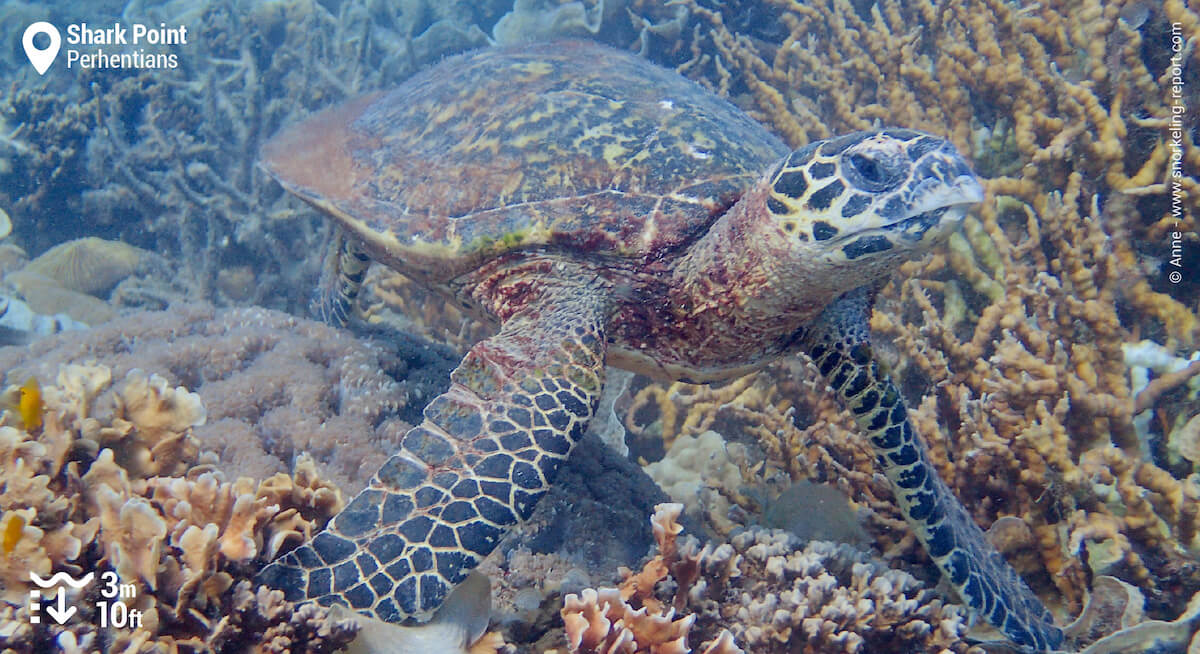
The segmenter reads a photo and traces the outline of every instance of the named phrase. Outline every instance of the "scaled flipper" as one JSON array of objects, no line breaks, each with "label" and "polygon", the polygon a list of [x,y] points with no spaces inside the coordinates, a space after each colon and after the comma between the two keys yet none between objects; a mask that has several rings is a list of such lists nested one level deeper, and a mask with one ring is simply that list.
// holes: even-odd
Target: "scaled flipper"
[{"label": "scaled flipper", "polygon": [[311,304],[311,312],[322,322],[337,327],[345,327],[353,313],[353,308],[370,264],[370,258],[355,239],[349,237],[342,227],[334,226],[332,239],[323,258],[321,276]]},{"label": "scaled flipper", "polygon": [[1049,612],[992,545],[936,471],[907,414],[906,406],[890,378],[881,370],[870,347],[868,326],[871,307],[870,290],[858,289],[842,296],[825,310],[821,317],[807,328],[803,338],[808,353],[866,435],[902,509],[902,513],[945,578],[949,580],[967,604],[1024,651],[1044,652],[1058,648],[1064,638]]},{"label": "scaled flipper", "polygon": [[496,547],[507,530],[529,517],[593,415],[603,384],[607,299],[599,289],[564,285],[539,290],[540,296],[503,322],[500,333],[475,345],[452,374],[450,388],[426,406],[423,422],[404,435],[401,451],[389,458],[368,485],[312,540],[267,566],[259,575],[259,581],[284,591],[289,601],[314,600],[323,605],[343,604],[367,616],[398,624],[427,621],[455,586]]}]

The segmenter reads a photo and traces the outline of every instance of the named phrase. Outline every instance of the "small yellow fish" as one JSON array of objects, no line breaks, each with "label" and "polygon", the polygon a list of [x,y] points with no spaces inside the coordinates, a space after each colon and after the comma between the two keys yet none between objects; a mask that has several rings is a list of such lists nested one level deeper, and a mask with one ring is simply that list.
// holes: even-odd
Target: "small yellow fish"
[{"label": "small yellow fish", "polygon": [[0,531],[0,548],[6,556],[12,553],[21,539],[26,522],[24,518],[20,515],[15,513],[9,513],[6,518],[3,527]]},{"label": "small yellow fish", "polygon": [[17,403],[17,412],[21,419],[26,431],[31,432],[41,426],[44,407],[40,385],[35,377],[30,377],[19,389],[19,397]]}]

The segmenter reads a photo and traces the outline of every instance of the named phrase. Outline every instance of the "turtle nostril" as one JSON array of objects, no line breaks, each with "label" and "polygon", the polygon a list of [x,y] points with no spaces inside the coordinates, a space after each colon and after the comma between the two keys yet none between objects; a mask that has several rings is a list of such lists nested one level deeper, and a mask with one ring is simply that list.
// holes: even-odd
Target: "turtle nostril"
[{"label": "turtle nostril", "polygon": [[849,162],[866,181],[880,184],[886,181],[884,172],[876,161],[861,154],[854,154],[849,157]]}]

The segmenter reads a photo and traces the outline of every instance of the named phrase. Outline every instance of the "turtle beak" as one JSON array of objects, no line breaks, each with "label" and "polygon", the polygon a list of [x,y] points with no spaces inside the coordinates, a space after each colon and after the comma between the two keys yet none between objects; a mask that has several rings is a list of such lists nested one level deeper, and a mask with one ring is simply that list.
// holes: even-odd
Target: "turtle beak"
[{"label": "turtle beak", "polygon": [[941,208],[962,205],[966,207],[980,203],[984,197],[984,189],[978,180],[973,174],[960,175],[948,184],[937,179],[926,179],[917,188],[914,194],[915,200],[911,206],[908,217],[911,217],[934,211]]},{"label": "turtle beak", "polygon": [[957,228],[970,208],[984,199],[984,189],[974,174],[964,174],[958,176],[949,184],[935,178],[924,180],[918,187],[914,195],[916,196],[907,217],[895,223],[891,227],[899,231],[901,238],[913,243],[921,241],[932,229],[935,234],[945,235]]},{"label": "turtle beak", "polygon": [[964,203],[977,204],[983,201],[984,197],[984,190],[978,179],[973,175],[963,175],[956,179],[953,187],[962,194]]}]

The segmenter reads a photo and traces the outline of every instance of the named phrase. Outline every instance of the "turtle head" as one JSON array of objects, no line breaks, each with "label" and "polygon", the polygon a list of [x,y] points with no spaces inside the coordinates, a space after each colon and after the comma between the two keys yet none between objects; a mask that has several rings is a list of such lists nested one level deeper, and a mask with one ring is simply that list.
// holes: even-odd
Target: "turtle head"
[{"label": "turtle head", "polygon": [[796,346],[798,331],[818,316],[833,300],[856,288],[871,286],[890,275],[901,263],[929,251],[958,227],[970,206],[983,200],[983,188],[963,158],[948,141],[915,131],[890,129],[855,133],[813,143],[791,153],[741,196],[677,262],[675,282],[678,319],[699,324],[694,333],[731,334],[728,359],[760,360]]},{"label": "turtle head", "polygon": [[790,154],[767,179],[767,209],[772,219],[807,261],[816,259],[833,268],[853,267],[859,275],[880,276],[902,261],[922,254],[958,227],[970,206],[983,200],[983,188],[965,160],[948,141],[920,132],[900,128],[859,132],[815,142]]}]

